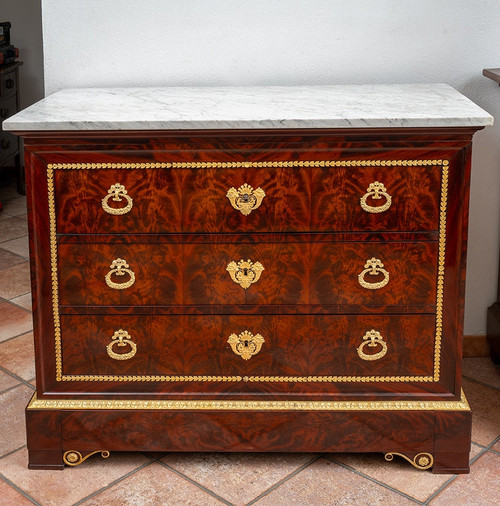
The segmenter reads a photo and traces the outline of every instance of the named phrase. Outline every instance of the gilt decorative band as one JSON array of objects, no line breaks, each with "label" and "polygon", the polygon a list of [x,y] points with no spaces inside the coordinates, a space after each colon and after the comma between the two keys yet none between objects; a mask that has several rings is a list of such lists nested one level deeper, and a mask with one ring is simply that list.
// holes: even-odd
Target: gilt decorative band
[{"label": "gilt decorative band", "polygon": [[260,351],[265,339],[259,334],[254,335],[247,330],[246,330],[238,335],[232,333],[227,341],[230,345],[234,353],[240,356],[245,360],[249,359]]},{"label": "gilt decorative band", "polygon": [[[367,261],[364,266],[364,270],[358,275],[358,279],[359,283],[363,288],[370,289],[374,290],[379,289],[387,285],[389,281],[389,273],[384,269],[384,265],[381,260],[373,257]],[[383,280],[376,282],[370,282],[366,281],[365,276],[369,275],[376,276],[382,273],[384,277]]]},{"label": "gilt decorative band", "polygon": [[[371,361],[377,360],[383,357],[387,352],[387,345],[379,332],[372,329],[366,333],[363,337],[363,341],[361,345],[357,348],[357,352],[359,356],[362,360]],[[376,353],[372,354],[368,354],[364,352],[365,345],[371,348],[381,346],[381,350]]]},{"label": "gilt decorative band", "polygon": [[[102,200],[102,206],[105,211],[110,214],[115,215],[122,215],[128,213],[132,209],[133,205],[133,201],[131,197],[127,195],[127,191],[124,186],[119,183],[116,183],[109,188],[108,193]],[[127,203],[125,207],[113,207],[109,206],[108,202],[111,197],[113,202],[122,202],[122,196]]]},{"label": "gilt decorative band", "polygon": [[261,274],[264,269],[263,265],[259,262],[254,263],[249,260],[245,261],[242,259],[237,263],[233,261],[229,263],[226,269],[229,273],[232,280],[243,288],[246,289],[252,284],[257,282],[260,278]]},{"label": "gilt decorative band", "polygon": [[[367,189],[367,193],[360,198],[360,204],[363,210],[370,213],[381,213],[389,209],[391,205],[392,201],[392,197],[388,194],[386,188],[382,183],[376,181],[371,183]],[[383,196],[385,199],[385,203],[380,206],[371,206],[366,203],[369,196],[374,200],[380,200]]]},{"label": "gilt decorative band", "polygon": [[230,201],[233,208],[239,210],[243,215],[247,216],[261,205],[263,199],[266,195],[264,191],[260,187],[255,189],[246,183],[241,186],[237,190],[232,186],[228,191],[226,196]]},{"label": "gilt decorative band", "polygon": [[[126,360],[130,359],[135,356],[137,349],[137,345],[130,339],[131,337],[128,332],[123,330],[124,329],[120,329],[114,333],[112,337],[112,341],[106,347],[108,355],[112,358],[116,360]],[[128,353],[117,353],[113,351],[113,347],[115,344],[119,347],[124,347],[129,345],[131,349]]]},{"label": "gilt decorative band", "polygon": [[[111,270],[106,274],[105,279],[107,285],[111,288],[119,290],[125,289],[130,287],[134,284],[135,280],[135,275],[133,271],[129,269],[129,265],[124,259],[118,258],[113,260],[110,266]],[[128,273],[129,279],[122,283],[117,283],[112,281],[111,277],[113,274],[117,276],[123,276]]]}]

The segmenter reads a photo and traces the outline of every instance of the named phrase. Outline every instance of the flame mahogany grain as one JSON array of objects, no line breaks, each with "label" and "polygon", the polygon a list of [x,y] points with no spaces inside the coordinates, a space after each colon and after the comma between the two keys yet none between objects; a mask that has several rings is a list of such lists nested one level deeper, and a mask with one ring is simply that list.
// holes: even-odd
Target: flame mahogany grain
[{"label": "flame mahogany grain", "polygon": [[[20,132],[25,142],[37,381],[39,399],[90,399],[94,398],[244,400],[399,400],[442,401],[460,399],[461,357],[471,143],[474,128],[398,129],[103,132]],[[401,452],[411,458],[421,451],[434,454],[434,472],[468,472],[471,417],[468,411],[201,411],[150,410],[146,411],[31,409],[26,414],[30,468],[63,468],[62,451],[268,451],[326,452],[343,451]],[[376,160],[449,159],[449,168],[440,377],[438,382],[380,382],[314,383],[57,381],[50,260],[47,165],[57,163],[145,163],[149,162],[371,160],[373,167],[295,168],[84,170],[55,170],[59,292],[62,334],[63,374],[161,374],[307,375],[336,374],[379,375],[432,375],[436,303],[437,259],[441,173],[437,167],[375,167]],[[230,350],[225,334],[250,326],[267,338],[260,353],[245,362]],[[224,193],[246,182],[267,192],[260,208],[246,217],[231,207]],[[387,287],[368,293],[356,279],[367,259],[381,254],[392,279]],[[137,361],[112,361],[105,351],[115,327],[127,327],[138,343]],[[230,280],[225,262],[243,258],[264,263],[261,280],[246,291]],[[120,255],[133,265],[138,279],[132,288],[121,291],[109,290],[103,281],[112,260]],[[392,353],[375,362],[361,361],[356,352],[365,331],[380,326]],[[360,210],[359,200],[373,180],[381,180],[394,200],[388,213],[370,214]],[[132,212],[116,217],[102,212],[101,200],[116,181],[125,185],[135,201]]]}]

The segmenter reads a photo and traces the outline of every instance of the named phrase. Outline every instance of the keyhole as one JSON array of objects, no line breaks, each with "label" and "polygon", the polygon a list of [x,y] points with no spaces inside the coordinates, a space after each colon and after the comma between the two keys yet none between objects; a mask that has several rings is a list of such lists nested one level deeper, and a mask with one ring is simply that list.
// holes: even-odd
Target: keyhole
[{"label": "keyhole", "polygon": [[244,342],[244,346],[247,347],[248,347],[248,340],[245,340]]},{"label": "keyhole", "polygon": [[244,271],[244,275],[247,276],[248,274],[248,270],[249,269],[245,268],[242,270]]}]

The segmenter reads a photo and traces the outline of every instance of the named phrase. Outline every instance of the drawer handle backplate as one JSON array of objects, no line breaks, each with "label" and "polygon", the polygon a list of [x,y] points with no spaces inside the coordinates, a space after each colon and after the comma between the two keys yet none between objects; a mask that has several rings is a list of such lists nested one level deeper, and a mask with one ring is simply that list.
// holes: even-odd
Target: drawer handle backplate
[{"label": "drawer handle backplate", "polygon": [[[132,209],[133,205],[133,199],[128,195],[124,185],[119,184],[121,183],[116,183],[109,188],[108,193],[102,200],[102,206],[105,211],[110,214],[115,215],[122,215],[128,213]],[[127,203],[125,207],[116,208],[109,206],[108,202],[111,197],[114,202],[121,202],[123,197]]]},{"label": "drawer handle backplate", "polygon": [[[107,345],[106,349],[108,354],[112,359],[119,360],[128,360],[135,356],[137,349],[136,344],[129,338],[131,337],[128,332],[122,329],[120,329],[114,333],[112,337],[112,341]],[[128,353],[119,354],[113,351],[113,347],[116,343],[118,347],[123,347],[129,345],[131,349]]]},{"label": "drawer handle backplate", "polygon": [[[362,360],[371,361],[377,360],[383,357],[387,352],[387,345],[379,332],[372,329],[363,336],[363,341],[361,345],[357,348],[357,352],[359,356]],[[366,345],[371,348],[381,346],[382,348],[379,352],[372,354],[367,354],[363,351]]]},{"label": "drawer handle backplate", "polygon": [[265,339],[259,334],[254,335],[247,330],[245,330],[237,336],[235,333],[230,335],[227,342],[230,344],[234,353],[240,356],[245,360],[249,359],[260,351]]},{"label": "drawer handle backplate", "polygon": [[[382,183],[376,181],[371,183],[367,189],[367,193],[360,198],[360,204],[363,210],[370,213],[381,213],[389,209],[391,205],[392,201],[392,197],[388,194],[386,188]],[[383,196],[386,201],[383,205],[379,206],[371,206],[367,204],[367,198],[371,196],[373,200],[380,200]]]},{"label": "drawer handle backplate", "polygon": [[[125,289],[130,287],[134,284],[135,280],[135,275],[133,271],[129,269],[129,265],[124,259],[118,258],[113,260],[110,266],[111,270],[106,274],[105,279],[107,285],[111,288],[119,290]],[[118,276],[123,276],[128,273],[129,278],[127,282],[121,283],[116,283],[111,280],[111,276],[114,274]]]},{"label": "drawer handle backplate", "polygon": [[264,268],[260,262],[256,262],[254,263],[249,260],[245,261],[242,259],[237,263],[233,261],[229,263],[226,269],[229,273],[233,281],[241,286],[242,288],[247,289],[252,284],[258,281]]},{"label": "drawer handle backplate", "polygon": [[264,191],[260,188],[254,189],[246,183],[236,190],[233,186],[229,189],[226,195],[230,201],[233,208],[239,210],[243,215],[247,216],[261,205],[263,199],[266,195]]},{"label": "drawer handle backplate", "polygon": [[[379,289],[387,285],[389,281],[389,273],[384,269],[384,265],[381,260],[373,257],[367,261],[364,266],[364,270],[358,275],[358,279],[359,283],[363,288],[370,289],[374,290]],[[384,279],[378,282],[372,283],[365,281],[365,275],[370,275],[375,276],[379,274],[384,274]]]}]

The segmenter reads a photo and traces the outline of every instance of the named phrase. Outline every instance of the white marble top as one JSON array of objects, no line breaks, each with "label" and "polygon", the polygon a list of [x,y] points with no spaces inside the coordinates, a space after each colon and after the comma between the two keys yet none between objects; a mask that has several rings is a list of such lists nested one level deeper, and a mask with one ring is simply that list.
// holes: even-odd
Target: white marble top
[{"label": "white marble top", "polygon": [[281,128],[337,128],[485,126],[494,123],[491,116],[453,88],[444,84],[412,84],[406,85],[275,86],[257,87],[214,87],[71,89],[59,91],[4,121],[3,129],[14,131],[104,130],[234,129]]}]

